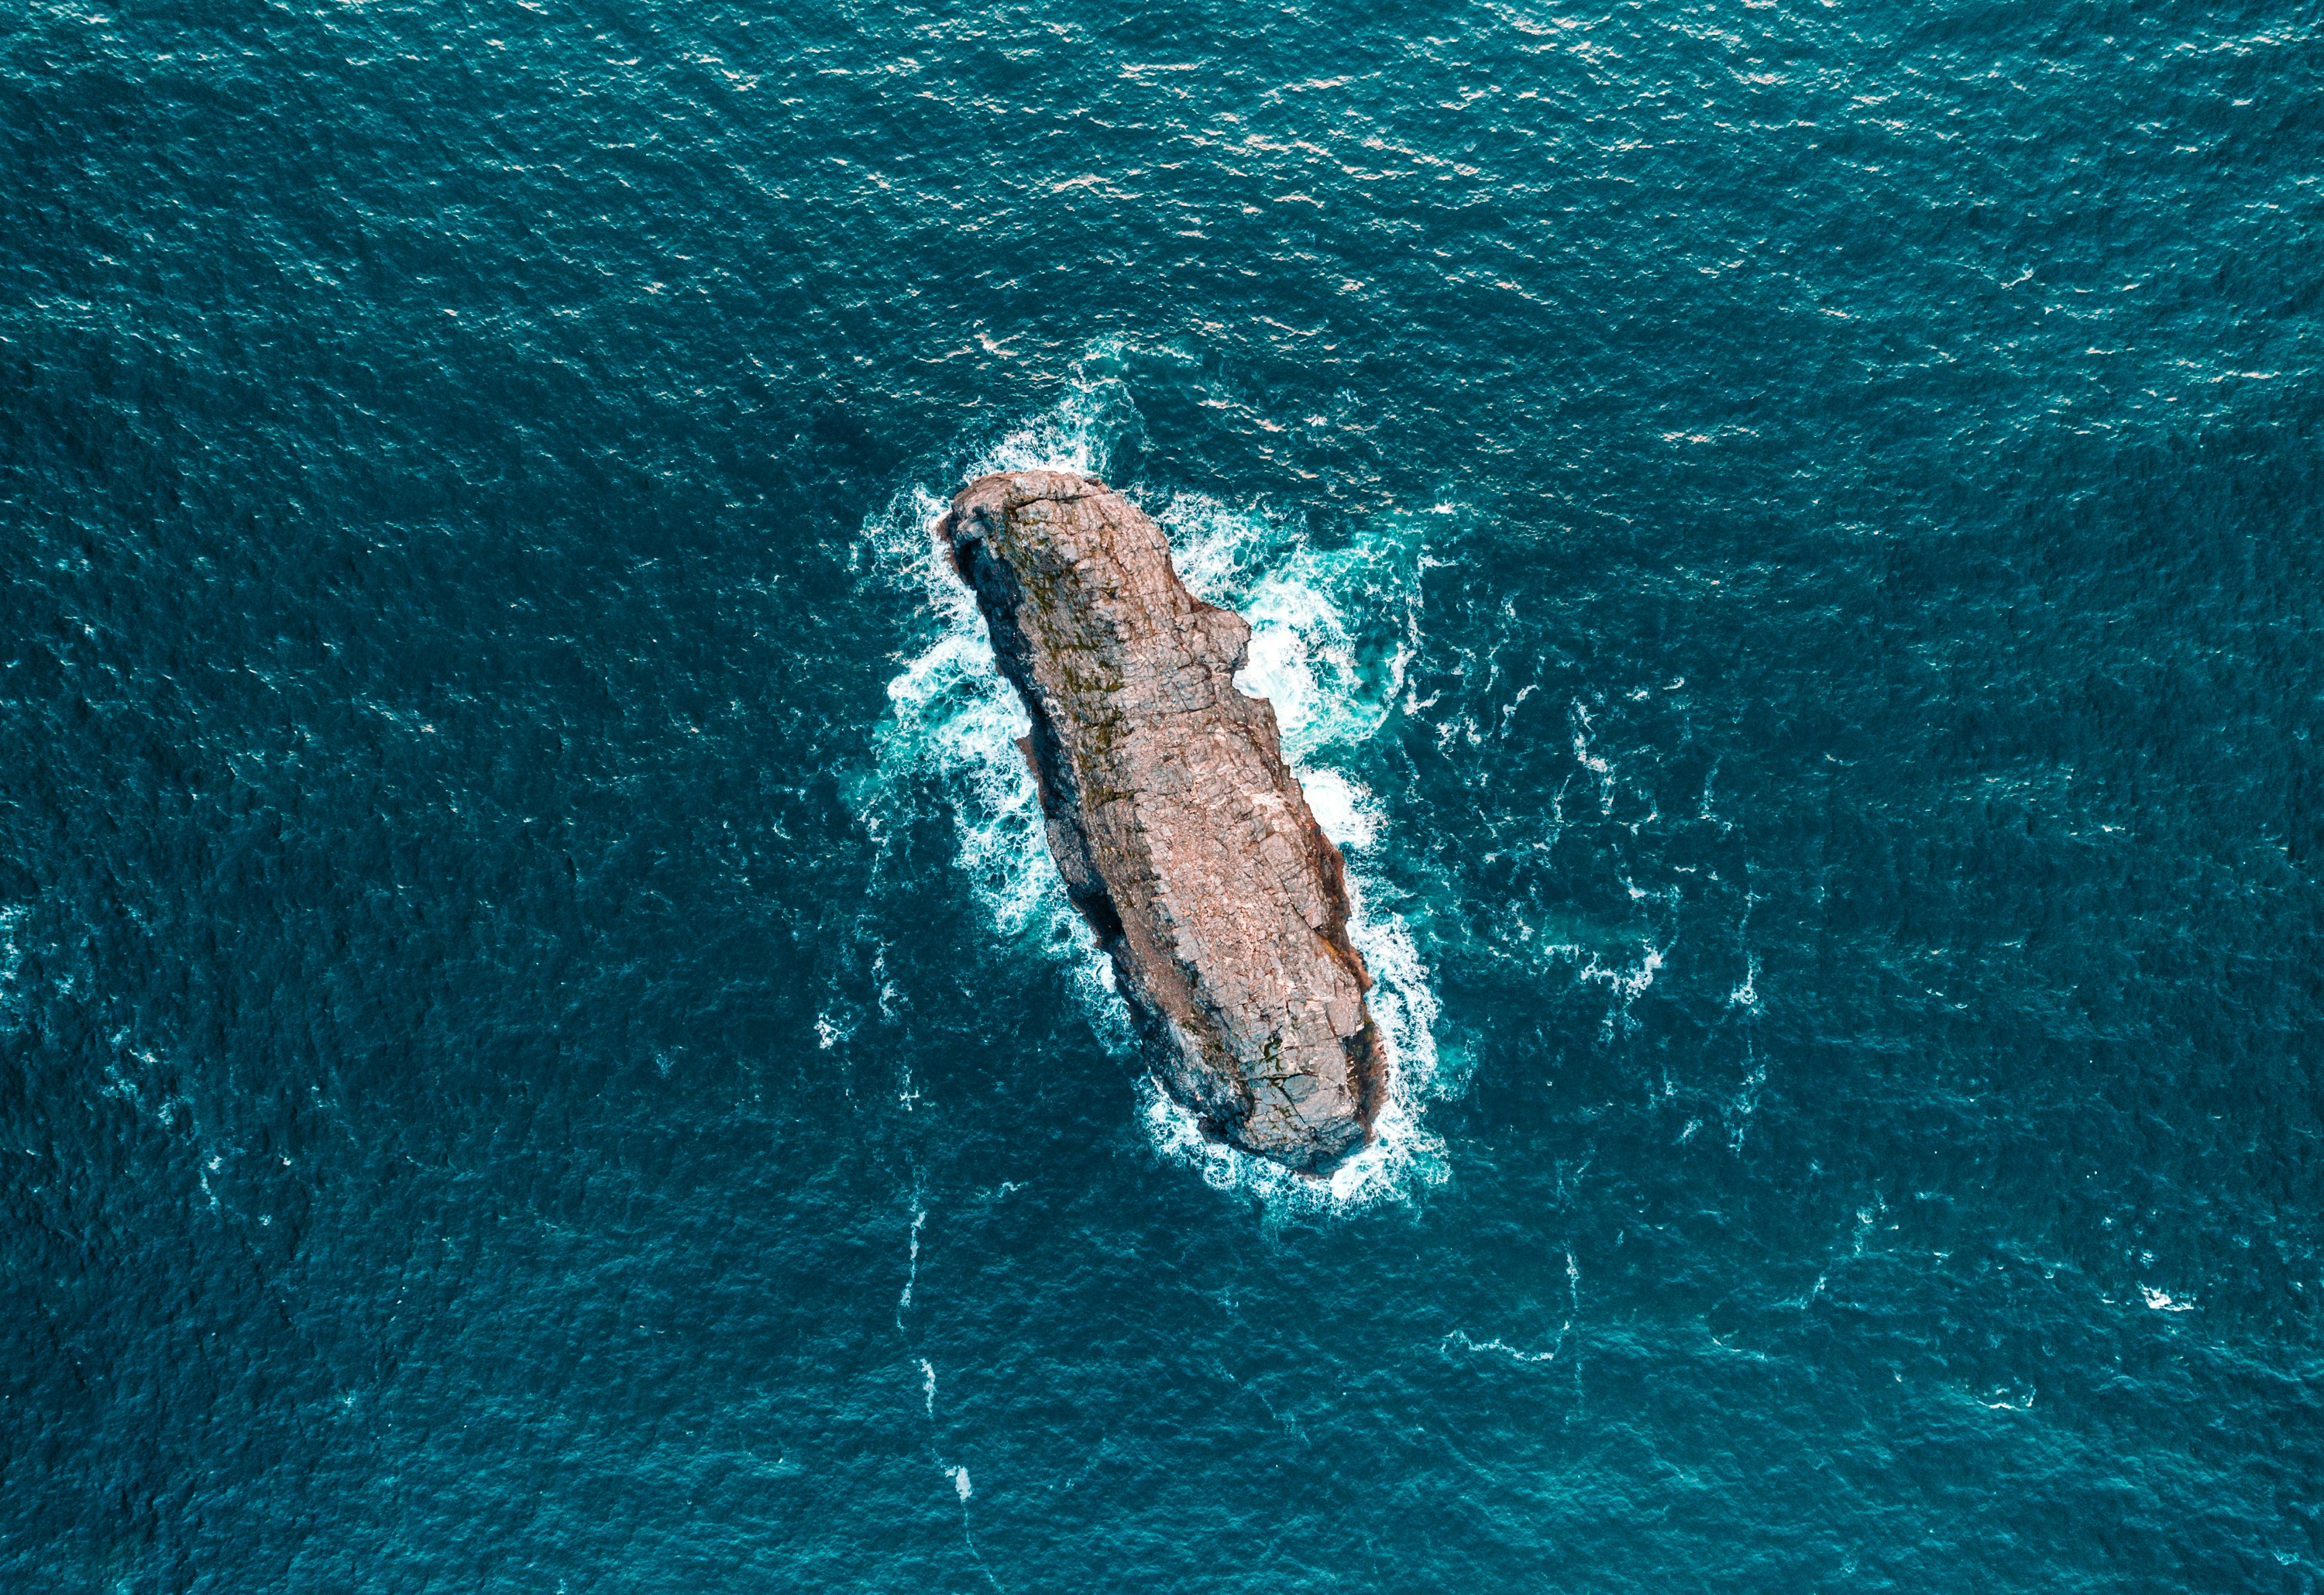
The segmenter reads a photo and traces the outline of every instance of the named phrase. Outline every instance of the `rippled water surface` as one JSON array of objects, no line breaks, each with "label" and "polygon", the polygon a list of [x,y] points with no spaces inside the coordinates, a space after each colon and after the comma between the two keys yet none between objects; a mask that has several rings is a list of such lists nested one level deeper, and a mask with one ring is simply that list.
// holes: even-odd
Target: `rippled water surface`
[{"label": "rippled water surface", "polygon": [[[90,2],[0,11],[0,1583],[12,1590],[2313,1591],[2324,1585],[2324,16],[2315,5],[1728,0],[1652,5],[813,7]],[[931,515],[973,470],[1039,462],[1099,470],[1164,521],[1191,583],[1256,625],[1246,687],[1274,700],[1314,807],[1347,849],[1400,1088],[1381,1144],[1321,1188],[1205,1145],[1146,1081],[1115,995],[1056,882],[981,622],[928,553]]]}]

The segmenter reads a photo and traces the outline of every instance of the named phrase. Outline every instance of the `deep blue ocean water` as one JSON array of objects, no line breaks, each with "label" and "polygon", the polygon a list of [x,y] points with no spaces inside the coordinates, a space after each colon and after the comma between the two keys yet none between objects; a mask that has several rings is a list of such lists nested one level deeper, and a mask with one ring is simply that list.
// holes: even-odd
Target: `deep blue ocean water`
[{"label": "deep blue ocean water", "polygon": [[[0,23],[0,1577],[8,1591],[2316,1591],[2324,1575],[2324,14],[2315,3],[1673,0],[1672,4],[896,7],[13,0]],[[1099,469],[1167,521],[1192,580],[1258,623],[1252,669],[1354,871],[1400,1087],[1381,1147],[1323,1190],[1202,1147],[1155,1096],[1041,850],[980,622],[927,556],[929,515],[975,468],[1047,461]]]}]

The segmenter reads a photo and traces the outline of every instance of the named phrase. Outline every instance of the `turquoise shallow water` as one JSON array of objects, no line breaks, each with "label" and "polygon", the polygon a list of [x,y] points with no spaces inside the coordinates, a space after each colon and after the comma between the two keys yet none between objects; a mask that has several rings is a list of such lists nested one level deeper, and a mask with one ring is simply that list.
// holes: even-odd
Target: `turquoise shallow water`
[{"label": "turquoise shallow water", "polygon": [[[689,8],[561,4],[136,4],[0,12],[0,1583],[13,1590],[2313,1590],[2324,1582],[2324,945],[2323,393],[2324,18],[2314,5],[2011,6],[1762,0],[1652,6]],[[1332,1190],[1304,1189],[1193,1143],[1153,1095],[1040,851],[980,628],[925,557],[928,512],[979,466],[1039,460],[1099,468],[1165,519],[1194,581],[1259,623],[1253,668],[1355,870],[1402,1083],[1393,1135]]]}]

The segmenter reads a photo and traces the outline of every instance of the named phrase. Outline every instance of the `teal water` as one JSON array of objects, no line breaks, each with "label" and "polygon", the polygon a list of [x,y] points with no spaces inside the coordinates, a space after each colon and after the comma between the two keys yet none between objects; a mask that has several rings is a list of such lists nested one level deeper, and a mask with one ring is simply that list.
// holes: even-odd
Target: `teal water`
[{"label": "teal water", "polygon": [[[2324,1581],[2324,14],[2316,6],[1770,0],[1619,6],[733,7],[135,2],[0,9],[0,1581],[9,1590],[2315,1591]],[[974,468],[1046,460],[1099,469],[1163,518],[1196,585],[1254,619],[1252,671],[1351,867],[1398,1065],[1390,1134],[1326,1189],[1203,1146],[1154,1094],[1044,856],[981,626],[927,558],[928,515]]]}]

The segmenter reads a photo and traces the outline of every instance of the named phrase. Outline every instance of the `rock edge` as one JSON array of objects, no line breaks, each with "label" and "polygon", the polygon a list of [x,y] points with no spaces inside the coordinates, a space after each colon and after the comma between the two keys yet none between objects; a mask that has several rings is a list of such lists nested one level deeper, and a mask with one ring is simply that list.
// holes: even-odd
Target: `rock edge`
[{"label": "rock edge", "polygon": [[1022,743],[1036,777],[1051,851],[1075,905],[1098,935],[1167,1090],[1195,1111],[1206,1134],[1308,1175],[1323,1174],[1370,1139],[1386,1087],[1385,1048],[1364,999],[1371,980],[1350,939],[1343,858],[1318,825],[1283,758],[1272,705],[1235,687],[1250,632],[1241,617],[1193,597],[1176,574],[1161,528],[1098,479],[1068,471],[1018,471],[982,476],[957,494],[938,535],[985,615],[1001,671],[1022,696],[1032,727]]}]

